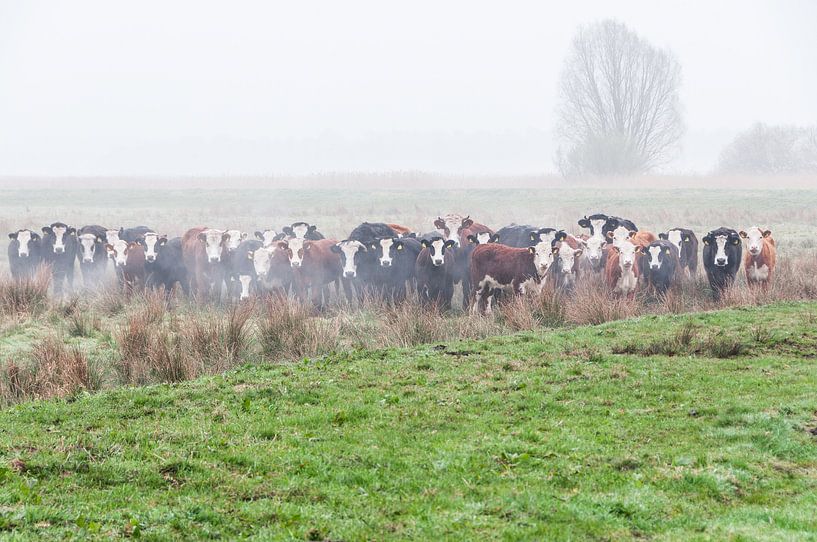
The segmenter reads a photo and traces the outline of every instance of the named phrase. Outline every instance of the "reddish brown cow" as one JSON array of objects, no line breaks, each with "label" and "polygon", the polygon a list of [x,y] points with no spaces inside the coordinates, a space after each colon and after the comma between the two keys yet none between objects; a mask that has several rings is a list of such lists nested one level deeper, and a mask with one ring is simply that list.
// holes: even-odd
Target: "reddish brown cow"
[{"label": "reddish brown cow", "polygon": [[342,265],[340,255],[331,249],[339,242],[335,239],[325,239],[313,241],[295,238],[281,243],[282,248],[286,246],[286,251],[293,269],[295,290],[300,300],[305,301],[309,291],[314,305],[321,307],[329,302],[329,284],[334,282],[337,289],[341,280]]},{"label": "reddish brown cow", "polygon": [[[203,298],[209,296],[211,284],[214,280],[213,274],[216,270],[209,260],[204,240],[201,239],[210,228],[203,226],[197,226],[188,230],[182,237],[182,255],[184,264],[188,271],[191,295]],[[214,262],[217,266],[221,262]]]},{"label": "reddish brown cow", "polygon": [[619,226],[615,230],[607,232],[608,241],[612,243],[615,246],[621,247],[622,243],[628,240],[630,241],[640,248],[644,248],[659,238],[654,233],[647,231],[632,231],[623,226]]},{"label": "reddish brown cow", "polygon": [[766,288],[771,284],[776,264],[776,243],[770,230],[753,227],[739,233],[740,237],[744,239],[747,246],[747,250],[744,256],[744,266],[748,285],[752,287],[760,286]]},{"label": "reddish brown cow", "polygon": [[123,240],[118,240],[113,244],[107,244],[105,248],[113,258],[117,269],[121,271],[123,291],[129,297],[137,286],[140,290],[144,290],[146,273],[145,269],[146,261],[144,248],[140,243],[134,242],[129,243]]},{"label": "reddish brown cow", "polygon": [[643,249],[628,241],[624,241],[620,247],[612,246],[609,250],[605,270],[605,280],[609,288],[616,294],[626,296],[630,298],[634,297],[640,276],[640,254]]}]

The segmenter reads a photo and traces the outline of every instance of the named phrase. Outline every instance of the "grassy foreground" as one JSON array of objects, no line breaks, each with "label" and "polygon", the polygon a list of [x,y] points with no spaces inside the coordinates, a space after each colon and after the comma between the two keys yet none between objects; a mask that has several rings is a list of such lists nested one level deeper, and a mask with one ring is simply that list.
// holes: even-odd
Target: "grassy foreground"
[{"label": "grassy foreground", "polygon": [[245,368],[187,383],[120,390],[62,400],[27,402],[0,412],[0,539],[140,537],[144,539],[236,538],[333,540],[440,539],[817,539],[817,319],[817,303],[790,303],[677,317],[647,317],[603,325],[421,347],[341,354],[290,364]]}]

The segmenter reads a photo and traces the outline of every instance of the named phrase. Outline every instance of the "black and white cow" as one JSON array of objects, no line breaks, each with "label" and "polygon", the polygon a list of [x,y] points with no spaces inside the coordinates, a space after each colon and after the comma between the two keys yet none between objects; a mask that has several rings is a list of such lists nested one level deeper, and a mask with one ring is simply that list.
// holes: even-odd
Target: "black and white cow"
[{"label": "black and white cow", "polygon": [[106,228],[98,225],[88,225],[81,228],[77,233],[78,249],[77,254],[83,279],[84,286],[89,287],[97,285],[102,282],[109,258],[106,248]]},{"label": "black and white cow", "polygon": [[355,291],[360,301],[365,291],[376,292],[382,289],[383,285],[377,273],[378,264],[376,250],[369,248],[381,238],[394,238],[398,236],[396,232],[385,223],[374,223],[364,222],[352,230],[347,239],[339,242],[331,250],[340,256],[342,271],[342,278],[349,280]]},{"label": "black and white cow", "polygon": [[122,227],[119,231],[118,238],[125,241],[129,243],[133,242],[137,242],[141,239],[148,233],[155,231],[147,226],[135,226],[137,227],[127,228]]},{"label": "black and white cow", "polygon": [[677,248],[671,241],[659,240],[651,243],[643,249],[643,257],[641,267],[641,273],[645,278],[647,285],[653,289],[656,294],[661,295],[671,288],[680,278],[681,270],[681,264],[677,252]]},{"label": "black and white cow", "polygon": [[517,248],[526,248],[530,246],[534,246],[540,242],[543,235],[547,235],[556,231],[554,228],[540,228],[529,225],[523,225],[511,224],[500,229],[496,232],[497,242],[506,246]]},{"label": "black and white cow", "polygon": [[182,256],[182,241],[179,236],[160,243],[154,248],[156,254],[154,263],[146,281],[148,287],[156,290],[163,288],[169,298],[176,283],[180,284],[185,295],[189,295],[189,285],[188,272]]},{"label": "black and white cow", "polygon": [[43,228],[42,251],[43,261],[51,266],[52,272],[52,282],[55,295],[60,296],[63,292],[64,285],[66,282],[69,288],[73,288],[73,282],[77,249],[76,229],[61,222],[55,222]]},{"label": "black and white cow", "polygon": [[239,230],[235,229],[229,229],[224,232],[226,237],[225,242],[225,246],[228,252],[231,253],[238,248],[239,245],[244,241],[248,239],[248,234]]},{"label": "black and white cow", "polygon": [[285,236],[285,238],[299,238],[309,240],[321,240],[325,238],[324,235],[317,231],[317,226],[309,224],[305,222],[296,222],[288,226],[282,227],[282,232]]},{"label": "black and white cow", "polygon": [[421,242],[422,249],[417,258],[415,266],[415,273],[419,298],[421,303],[425,306],[434,306],[441,310],[447,310],[451,308],[454,286],[454,277],[456,270],[456,259],[458,255],[456,242],[452,239],[446,239],[438,235],[430,238],[423,238]]},{"label": "black and white cow", "polygon": [[9,233],[10,243],[8,249],[9,266],[12,277],[17,281],[32,278],[42,262],[41,245],[42,240],[39,234],[27,229],[23,229]]},{"label": "black and white cow", "polygon": [[742,244],[741,239],[737,231],[729,228],[721,227],[708,233],[703,239],[704,246],[703,251],[703,262],[709,284],[715,298],[719,299],[724,290],[732,285],[741,264],[742,254]]},{"label": "black and white cow", "polygon": [[234,299],[245,300],[249,298],[256,290],[256,283],[257,277],[253,263],[253,253],[262,247],[262,242],[258,240],[253,239],[242,241],[237,248],[232,251],[229,256],[229,275],[231,279],[230,284],[229,296]]},{"label": "black and white cow", "polygon": [[402,238],[396,237],[391,238],[379,239],[372,243],[371,248],[374,252],[379,266],[376,271],[377,281],[383,288],[383,293],[387,300],[397,302],[405,300],[408,282],[414,283],[416,259],[422,248],[421,243],[415,239],[406,237]]},{"label": "black and white cow", "polygon": [[678,253],[681,269],[685,269],[691,277],[697,274],[699,242],[695,234],[692,230],[684,228],[673,228],[667,232],[659,234],[659,238],[670,242],[676,249]]},{"label": "black and white cow", "polygon": [[288,243],[281,241],[276,241],[272,245],[259,247],[246,255],[251,259],[255,274],[257,291],[262,294],[274,294],[284,298],[292,287],[294,276],[288,253]]},{"label": "black and white cow", "polygon": [[261,241],[263,247],[270,247],[274,242],[280,240],[284,235],[279,233],[272,229],[266,229],[262,231],[260,230],[255,232],[256,239]]},{"label": "black and white cow", "polygon": [[632,221],[618,217],[599,213],[584,217],[578,221],[578,225],[583,228],[589,229],[591,237],[599,235],[606,240],[608,232],[615,230],[618,227],[624,227],[629,231],[638,231],[638,229]]}]

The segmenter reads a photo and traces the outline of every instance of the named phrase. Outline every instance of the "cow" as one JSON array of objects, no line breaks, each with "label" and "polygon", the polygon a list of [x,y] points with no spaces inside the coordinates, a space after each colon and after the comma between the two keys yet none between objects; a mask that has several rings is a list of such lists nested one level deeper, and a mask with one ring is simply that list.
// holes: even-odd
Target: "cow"
[{"label": "cow", "polygon": [[578,221],[578,225],[583,228],[590,230],[590,237],[599,236],[604,239],[608,238],[607,233],[621,226],[625,228],[629,231],[638,231],[638,229],[632,221],[618,217],[599,213],[584,217]]},{"label": "cow", "polygon": [[703,239],[704,246],[702,256],[704,267],[710,287],[716,300],[720,298],[724,290],[731,286],[734,281],[741,264],[742,251],[741,238],[738,232],[733,229],[722,227],[708,233]]},{"label": "cow", "polygon": [[664,240],[659,240],[651,243],[646,248],[642,249],[643,255],[640,265],[642,273],[645,278],[647,286],[651,288],[657,295],[662,295],[674,285],[681,276],[682,266],[678,253],[677,247],[674,243]]},{"label": "cow", "polygon": [[192,295],[204,298],[210,295],[212,288],[216,297],[220,299],[221,285],[225,278],[226,250],[224,243],[225,238],[224,232],[202,226],[198,226],[188,230],[182,237],[182,249],[184,265],[187,269],[190,286],[189,290]]},{"label": "cow", "polygon": [[554,279],[554,284],[557,288],[565,290],[572,290],[580,277],[582,257],[585,242],[563,231],[556,235],[555,241],[552,245],[552,250],[554,257],[554,261],[551,267],[551,273]]},{"label": "cow", "polygon": [[753,288],[759,286],[766,288],[772,283],[776,262],[776,243],[770,230],[757,227],[752,227],[738,233],[747,245],[743,263],[748,285]]},{"label": "cow", "polygon": [[106,238],[106,228],[98,225],[89,225],[81,228],[77,233],[77,257],[78,257],[84,285],[88,287],[98,284],[103,280],[105,271],[107,267],[108,257],[105,244]]},{"label": "cow", "polygon": [[433,306],[440,310],[446,311],[450,309],[452,300],[454,283],[453,277],[457,254],[455,241],[438,236],[434,236],[429,239],[422,239],[421,243],[422,249],[418,255],[415,265],[415,273],[418,294],[421,304],[425,306]]},{"label": "cow", "polygon": [[229,255],[229,269],[228,274],[231,279],[228,294],[232,299],[236,297],[241,301],[248,299],[256,290],[257,277],[253,263],[253,256],[255,252],[263,247],[263,242],[255,239],[248,239],[241,242]]},{"label": "cow", "polygon": [[281,239],[281,235],[272,229],[266,229],[262,231],[256,231],[255,234],[256,239],[261,241],[263,247],[270,247],[273,243]]},{"label": "cow", "polygon": [[248,238],[248,234],[235,229],[234,229],[224,231],[225,238],[226,236],[224,243],[228,253],[230,253],[237,249],[241,242]]},{"label": "cow", "polygon": [[56,222],[43,227],[42,252],[43,261],[51,266],[54,294],[58,296],[63,292],[64,283],[67,283],[69,288],[73,288],[73,281],[77,248],[76,229],[61,222]]},{"label": "cow", "polygon": [[369,249],[378,239],[399,237],[391,227],[384,223],[374,223],[364,222],[352,230],[347,239],[337,243],[337,248],[332,250],[340,257],[342,268],[342,277],[350,280],[343,284],[346,288],[348,284],[347,294],[349,296],[353,285],[359,301],[362,300],[365,291],[376,292],[383,290],[382,278],[377,272],[378,264],[375,251]]},{"label": "cow", "polygon": [[388,301],[397,302],[405,300],[407,283],[414,282],[417,258],[422,248],[421,243],[415,239],[410,238],[390,237],[392,238],[379,239],[372,243],[371,248],[375,253],[379,266],[375,274],[377,283],[382,287],[384,295]]},{"label": "cow", "polygon": [[126,296],[130,297],[137,286],[140,290],[144,290],[146,283],[145,258],[144,248],[139,242],[130,242],[120,239],[113,245],[105,247],[114,255],[114,264],[122,270],[123,284],[123,290]]},{"label": "cow", "polygon": [[311,225],[305,222],[296,222],[288,226],[282,227],[282,233],[284,234],[284,238],[299,238],[309,240],[321,240],[325,238],[321,233],[317,231],[317,227],[315,225]]},{"label": "cow", "polygon": [[147,286],[153,289],[163,288],[167,297],[171,295],[174,285],[179,283],[185,295],[189,295],[191,281],[188,274],[188,270],[184,262],[182,238],[176,237],[159,243],[157,248],[155,248],[156,254],[155,262],[146,280]]},{"label": "cow", "polygon": [[588,236],[583,238],[585,247],[584,254],[584,259],[590,271],[595,272],[599,272],[605,269],[609,251],[609,247],[607,241],[599,235]]},{"label": "cow", "polygon": [[482,224],[474,222],[469,216],[464,217],[458,214],[449,214],[444,217],[438,217],[434,222],[434,226],[446,241],[453,241],[458,254],[452,259],[455,265],[452,269],[454,284],[462,284],[463,295],[462,300],[463,308],[467,308],[469,303],[471,290],[470,277],[470,257],[475,245],[467,242],[469,235],[477,235],[481,233],[487,233],[494,234],[493,230]]},{"label": "cow", "polygon": [[411,228],[399,224],[389,223],[386,225],[391,228],[397,235],[399,237],[406,237],[412,232]]},{"label": "cow", "polygon": [[129,243],[138,241],[142,238],[148,233],[155,231],[150,228],[146,226],[135,226],[137,227],[127,228],[121,227],[119,231],[118,238],[125,241]]},{"label": "cow", "polygon": [[146,262],[148,266],[156,261],[157,257],[157,250],[162,244],[167,242],[167,235],[160,235],[154,232],[148,232],[142,238],[137,241],[143,246],[145,254]]},{"label": "cow", "polygon": [[558,249],[552,246],[551,242],[546,240],[534,246],[524,248],[510,247],[500,244],[481,244],[474,249],[470,268],[472,289],[471,294],[472,299],[471,312],[476,313],[484,312],[489,315],[492,311],[492,303],[497,291],[509,291],[515,294],[524,294],[528,288],[544,283],[549,273]]},{"label": "cow", "polygon": [[621,247],[622,243],[629,240],[642,248],[657,240],[657,236],[653,232],[630,230],[624,226],[618,226],[614,229],[607,232],[607,240],[614,246]]},{"label": "cow", "polygon": [[628,240],[624,242],[619,246],[613,246],[609,248],[605,269],[605,282],[614,294],[633,298],[641,275],[640,258],[643,249]]},{"label": "cow", "polygon": [[553,228],[539,228],[529,225],[523,225],[511,224],[496,231],[496,241],[506,246],[518,248],[526,248],[530,246],[534,246],[552,234],[554,234],[557,230]]},{"label": "cow", "polygon": [[674,228],[659,234],[659,239],[670,242],[675,248],[678,254],[681,269],[686,271],[689,276],[694,276],[697,274],[698,258],[698,251],[699,243],[696,235],[692,230],[684,228]]},{"label": "cow", "polygon": [[248,253],[247,257],[251,259],[256,279],[256,289],[261,293],[271,293],[285,298],[292,285],[293,273],[287,252],[288,246],[287,241],[277,241],[269,246],[262,246]]},{"label": "cow", "polygon": [[294,283],[296,294],[301,301],[306,301],[307,295],[311,295],[312,304],[320,308],[329,303],[329,290],[328,285],[334,282],[338,291],[342,266],[340,255],[331,248],[337,245],[338,241],[334,239],[324,239],[315,241],[298,238],[286,240],[286,251],[293,269]]},{"label": "cow", "polygon": [[18,281],[32,278],[35,274],[42,261],[42,240],[39,234],[27,229],[23,229],[9,233],[9,237],[10,241],[8,249],[8,255],[10,271],[13,278]]}]

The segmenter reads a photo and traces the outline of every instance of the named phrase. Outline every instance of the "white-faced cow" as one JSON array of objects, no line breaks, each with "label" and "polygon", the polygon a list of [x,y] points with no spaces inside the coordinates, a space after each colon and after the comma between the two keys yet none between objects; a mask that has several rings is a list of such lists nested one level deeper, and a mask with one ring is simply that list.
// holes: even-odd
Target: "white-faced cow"
[{"label": "white-faced cow", "polygon": [[714,298],[719,299],[725,289],[732,285],[739,269],[741,264],[742,248],[740,235],[733,229],[722,227],[708,233],[703,239],[704,246],[702,254],[704,267]]},{"label": "white-faced cow", "polygon": [[692,230],[684,228],[673,228],[664,233],[659,233],[659,239],[670,242],[675,248],[678,254],[680,265],[682,270],[686,270],[689,276],[694,276],[697,274],[699,242],[696,235]]},{"label": "white-faced cow", "polygon": [[276,241],[268,247],[262,246],[249,253],[255,273],[257,290],[263,294],[271,294],[285,298],[293,283],[293,272],[288,255],[288,245],[286,241]]},{"label": "white-faced cow", "polygon": [[642,260],[643,274],[646,279],[646,283],[658,296],[663,294],[679,281],[681,274],[681,265],[676,246],[669,241],[659,240],[652,243],[643,249],[644,256]]},{"label": "white-faced cow", "polygon": [[43,227],[42,251],[43,261],[51,265],[52,273],[52,283],[54,290],[54,294],[58,296],[62,295],[64,283],[67,283],[69,288],[73,288],[73,280],[77,250],[76,229],[61,222],[56,222]]},{"label": "white-faced cow", "polygon": [[287,239],[296,238],[311,240],[320,240],[325,238],[321,233],[317,231],[317,227],[315,225],[311,225],[305,222],[296,222],[288,226],[282,227],[282,232]]},{"label": "white-faced cow", "polygon": [[585,242],[569,234],[562,234],[557,235],[556,242],[552,247],[552,251],[554,255],[554,262],[551,268],[551,272],[554,279],[554,284],[557,288],[565,290],[572,290],[580,278],[582,257]]},{"label": "white-faced cow", "polygon": [[123,280],[123,287],[125,295],[129,297],[136,289],[143,291],[146,285],[145,256],[143,246],[137,242],[127,242],[121,239],[114,244],[106,247],[113,255],[115,264],[117,268],[121,268]]},{"label": "white-faced cow", "polygon": [[376,273],[376,282],[382,289],[382,294],[388,302],[399,302],[405,299],[407,291],[407,285],[415,282],[416,261],[422,247],[420,242],[413,238],[391,237],[393,238],[379,239],[370,245],[370,250],[374,250],[378,265]]},{"label": "white-faced cow", "polygon": [[744,258],[744,267],[748,285],[752,287],[761,286],[765,288],[769,286],[773,279],[776,263],[776,243],[770,230],[757,227],[752,227],[738,233],[743,238],[747,248]]},{"label": "white-faced cow", "polygon": [[605,266],[605,282],[614,294],[633,298],[642,273],[640,256],[643,249],[630,241],[625,241],[619,246],[610,246]]},{"label": "white-faced cow", "polygon": [[341,263],[340,256],[331,248],[337,245],[338,241],[333,239],[325,239],[314,241],[297,238],[293,238],[281,243],[286,243],[286,251],[293,269],[294,283],[297,296],[303,301],[310,297],[313,305],[321,308],[330,302],[329,284],[334,283],[339,294],[341,270]]},{"label": "white-faced cow", "polygon": [[421,303],[426,306],[433,306],[440,310],[450,310],[453,293],[456,259],[459,255],[454,241],[440,236],[435,236],[428,239],[422,239],[421,243],[422,249],[417,258],[415,266],[415,273],[419,298]]},{"label": "white-faced cow", "polygon": [[9,233],[9,237],[10,241],[8,249],[8,254],[10,271],[13,278],[18,281],[32,278],[35,274],[42,262],[41,245],[41,238],[39,234],[27,229],[23,229]]},{"label": "white-faced cow", "polygon": [[84,285],[87,287],[98,285],[103,280],[108,261],[108,256],[105,245],[106,233],[106,228],[98,225],[89,225],[81,228],[77,233],[78,246],[77,256],[79,260]]},{"label": "white-faced cow", "polygon": [[185,295],[190,295],[190,281],[184,261],[181,238],[177,237],[162,242],[158,242],[155,248],[156,258],[146,280],[147,286],[155,290],[163,288],[166,296],[169,298],[176,283],[180,285]]}]

